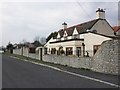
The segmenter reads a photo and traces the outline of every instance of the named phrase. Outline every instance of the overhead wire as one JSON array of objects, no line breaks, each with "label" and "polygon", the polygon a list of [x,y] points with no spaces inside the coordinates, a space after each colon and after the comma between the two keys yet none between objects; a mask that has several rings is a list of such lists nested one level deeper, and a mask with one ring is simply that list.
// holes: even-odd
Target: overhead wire
[{"label": "overhead wire", "polygon": [[83,7],[80,2],[76,0],[76,2],[80,7],[86,15],[87,17],[91,19],[91,17]]}]

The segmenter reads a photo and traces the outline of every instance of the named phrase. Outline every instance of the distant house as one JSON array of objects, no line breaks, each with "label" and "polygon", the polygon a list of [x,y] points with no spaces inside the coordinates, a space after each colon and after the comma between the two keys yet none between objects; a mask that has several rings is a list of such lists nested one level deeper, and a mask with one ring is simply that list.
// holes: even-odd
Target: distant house
[{"label": "distant house", "polygon": [[47,49],[48,54],[59,54],[63,53],[61,54],[71,55],[84,56],[86,55],[93,56],[103,41],[112,39],[114,36],[114,31],[110,24],[108,22],[105,18],[105,11],[102,9],[98,8],[98,10],[96,12],[97,18],[93,20],[76,25],[69,27],[67,27],[67,23],[64,22],[62,25],[63,25],[63,29],[60,29],[57,33],[57,35],[51,38],[45,45],[45,46]]},{"label": "distant house", "polygon": [[35,45],[31,43],[28,43],[27,46],[29,53],[35,53],[35,49],[36,49]]},{"label": "distant house", "polygon": [[25,44],[14,44],[15,49],[27,49],[29,53],[35,53],[35,50],[36,48],[33,43],[26,42]]}]

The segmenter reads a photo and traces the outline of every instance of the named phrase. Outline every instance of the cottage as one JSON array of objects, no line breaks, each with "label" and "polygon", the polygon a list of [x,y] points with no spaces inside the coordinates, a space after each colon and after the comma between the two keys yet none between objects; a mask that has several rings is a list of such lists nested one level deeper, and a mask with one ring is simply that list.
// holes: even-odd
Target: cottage
[{"label": "cottage", "polygon": [[60,29],[57,33],[57,35],[51,38],[45,45],[45,46],[47,49],[47,53],[50,54],[59,54],[57,55],[62,54],[69,55],[86,56],[93,56],[103,41],[112,39],[114,35],[114,31],[113,29],[105,18],[105,11],[102,9],[98,8],[98,10],[96,12],[96,17],[97,15],[96,19],[86,22],[76,25],[69,27],[67,27],[67,23],[64,22],[62,25],[63,25],[63,29]]}]

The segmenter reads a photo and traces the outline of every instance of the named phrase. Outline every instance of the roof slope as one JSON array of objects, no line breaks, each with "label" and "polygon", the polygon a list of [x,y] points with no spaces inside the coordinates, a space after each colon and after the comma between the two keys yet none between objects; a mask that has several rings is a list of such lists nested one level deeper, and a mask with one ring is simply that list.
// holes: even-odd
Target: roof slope
[{"label": "roof slope", "polygon": [[64,30],[62,29],[57,32],[60,34],[60,38],[63,36],[64,32]]},{"label": "roof slope", "polygon": [[[99,19],[96,19],[86,22],[76,25],[69,27],[68,28],[59,30],[58,33],[59,33],[61,37],[63,37],[64,31],[65,29],[66,31],[68,35],[68,36],[72,36],[74,29],[76,28],[79,34],[86,33],[88,29],[91,29],[98,20],[101,20]],[[102,18],[102,20],[103,20],[103,19]],[[54,36],[54,38],[55,38],[55,37]]]}]

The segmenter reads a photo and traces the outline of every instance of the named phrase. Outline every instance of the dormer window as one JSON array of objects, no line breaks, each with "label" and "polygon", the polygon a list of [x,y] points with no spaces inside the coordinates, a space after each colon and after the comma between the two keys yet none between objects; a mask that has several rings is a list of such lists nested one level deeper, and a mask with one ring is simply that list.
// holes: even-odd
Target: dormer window
[{"label": "dormer window", "polygon": [[57,41],[60,41],[61,39],[59,32],[58,31],[57,37]]},{"label": "dormer window", "polygon": [[72,35],[75,36],[73,35],[78,35],[79,34],[76,28],[77,27],[75,27]]},{"label": "dormer window", "polygon": [[64,34],[63,36],[65,37],[69,36],[68,35],[66,31],[65,29]]},{"label": "dormer window", "polygon": [[78,39],[79,38],[79,34],[76,27],[75,26],[72,36],[73,39]]},{"label": "dormer window", "polygon": [[60,38],[60,35],[58,31],[57,38]]}]

